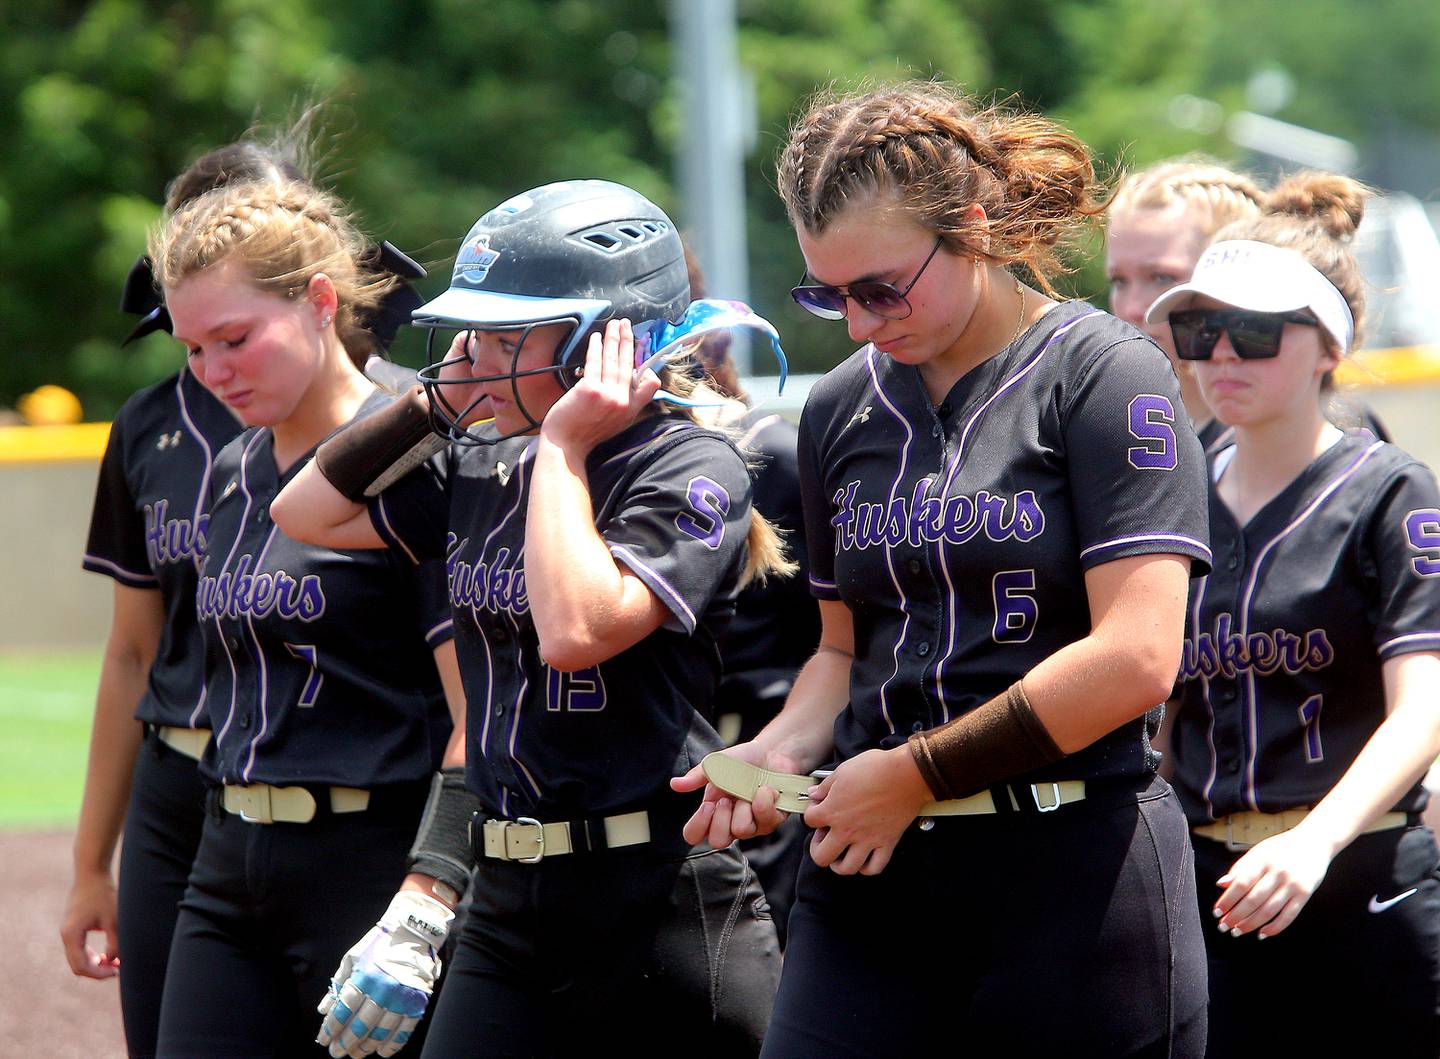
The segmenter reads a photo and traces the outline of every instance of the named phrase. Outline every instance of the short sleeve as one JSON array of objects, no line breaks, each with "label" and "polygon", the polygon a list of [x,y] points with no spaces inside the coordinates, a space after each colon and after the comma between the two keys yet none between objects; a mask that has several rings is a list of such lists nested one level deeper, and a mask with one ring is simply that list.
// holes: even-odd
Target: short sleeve
[{"label": "short sleeve", "polygon": [[438,647],[454,638],[454,625],[449,596],[446,564],[443,559],[429,559],[420,563],[414,572],[418,582],[417,598],[426,642],[432,649]]},{"label": "short sleeve", "polygon": [[678,626],[692,633],[714,597],[732,578],[744,556],[751,519],[752,489],[748,469],[731,443],[713,436],[692,435],[669,445],[643,467],[626,488],[611,517],[598,530],[613,556],[640,578],[671,611]]},{"label": "short sleeve", "polygon": [[1377,652],[1383,660],[1408,652],[1440,650],[1440,495],[1433,473],[1418,463],[1409,463],[1388,479],[1369,508],[1371,512],[1361,542],[1367,578],[1375,585],[1373,626]]},{"label": "short sleeve", "polygon": [[156,588],[159,583],[150,565],[144,517],[138,509],[126,475],[123,420],[118,417],[111,429],[100,467],[85,554],[82,563],[84,569],[104,574],[129,587]]},{"label": "short sleeve", "polygon": [[834,573],[835,543],[830,504],[824,495],[823,481],[810,422],[806,415],[802,414],[797,445],[797,468],[809,566],[808,577],[811,594],[821,600],[837,601],[841,599]]},{"label": "short sleeve", "polygon": [[1181,401],[1173,370],[1162,352],[1150,342],[1138,339],[1116,342],[1091,361],[1062,415],[1071,495],[1080,546],[1079,556],[1085,569],[1128,556],[1169,553],[1190,556],[1192,578],[1209,570],[1207,486],[1203,453]]},{"label": "short sleeve", "polygon": [[416,564],[445,559],[449,509],[448,476],[450,455],[447,449],[367,502],[371,524],[387,546]]}]

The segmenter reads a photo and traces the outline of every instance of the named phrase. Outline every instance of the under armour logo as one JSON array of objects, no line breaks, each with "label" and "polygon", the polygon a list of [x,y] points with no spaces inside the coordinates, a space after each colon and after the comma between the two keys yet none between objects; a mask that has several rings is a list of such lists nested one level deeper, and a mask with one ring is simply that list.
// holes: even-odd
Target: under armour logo
[{"label": "under armour logo", "polygon": [[864,423],[868,421],[873,406],[866,405],[861,411],[854,414],[846,425],[847,427],[857,422]]},{"label": "under armour logo", "polygon": [[507,466],[503,461],[496,461],[496,473],[502,486],[508,485],[513,470]]},{"label": "under armour logo", "polygon": [[238,480],[231,480],[226,486],[221,494],[222,499],[232,494],[236,489],[238,485]]},{"label": "under armour logo", "polygon": [[172,433],[162,433],[159,437],[155,446],[157,451],[164,451],[168,448],[178,447],[183,433],[178,429]]}]

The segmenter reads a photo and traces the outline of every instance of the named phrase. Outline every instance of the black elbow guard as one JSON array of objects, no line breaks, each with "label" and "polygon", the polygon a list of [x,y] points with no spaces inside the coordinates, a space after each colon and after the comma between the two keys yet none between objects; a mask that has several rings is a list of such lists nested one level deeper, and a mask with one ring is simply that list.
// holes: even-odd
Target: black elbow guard
[{"label": "black elbow guard", "polygon": [[474,859],[469,839],[469,823],[474,812],[480,808],[479,798],[465,786],[463,766],[441,769],[433,778],[430,792],[415,840],[407,859],[407,870],[427,875],[449,886],[458,894],[466,892],[474,867]]}]

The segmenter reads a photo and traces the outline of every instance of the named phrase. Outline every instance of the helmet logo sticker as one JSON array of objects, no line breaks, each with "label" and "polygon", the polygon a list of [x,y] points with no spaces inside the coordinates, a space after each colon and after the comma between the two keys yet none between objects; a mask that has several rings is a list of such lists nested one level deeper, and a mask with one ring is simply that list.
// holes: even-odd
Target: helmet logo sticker
[{"label": "helmet logo sticker", "polygon": [[489,245],[490,236],[487,232],[462,248],[457,258],[455,271],[458,278],[462,273],[466,280],[477,285],[483,282],[491,268],[500,256],[499,252],[491,249]]}]

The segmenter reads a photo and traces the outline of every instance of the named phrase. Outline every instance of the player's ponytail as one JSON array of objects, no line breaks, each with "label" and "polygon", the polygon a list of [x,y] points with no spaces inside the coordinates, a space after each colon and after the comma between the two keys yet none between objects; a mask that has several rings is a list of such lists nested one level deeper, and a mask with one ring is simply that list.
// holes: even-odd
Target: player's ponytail
[{"label": "player's ponytail", "polygon": [[[890,200],[924,227],[943,236],[951,253],[980,256],[1002,266],[1023,265],[1042,288],[1053,293],[1052,277],[1067,270],[1060,252],[1103,208],[1090,150],[1071,133],[1051,120],[1001,105],[984,106],[940,82],[908,82],[881,90],[846,96],[820,95],[793,127],[778,164],[777,186],[793,227],[819,235],[852,202],[868,199]],[[977,203],[984,208],[986,219],[977,221],[971,208]]]},{"label": "player's ponytail", "polygon": [[373,312],[383,297],[398,281],[393,274],[376,272],[363,265],[368,246],[335,196],[278,172],[265,178],[216,188],[182,205],[151,235],[149,251],[159,285],[171,289],[186,278],[234,257],[241,262],[259,289],[292,298],[302,295],[313,276],[323,272],[332,281],[338,297],[335,330],[357,367],[375,350],[375,338],[360,324],[364,314]]}]

